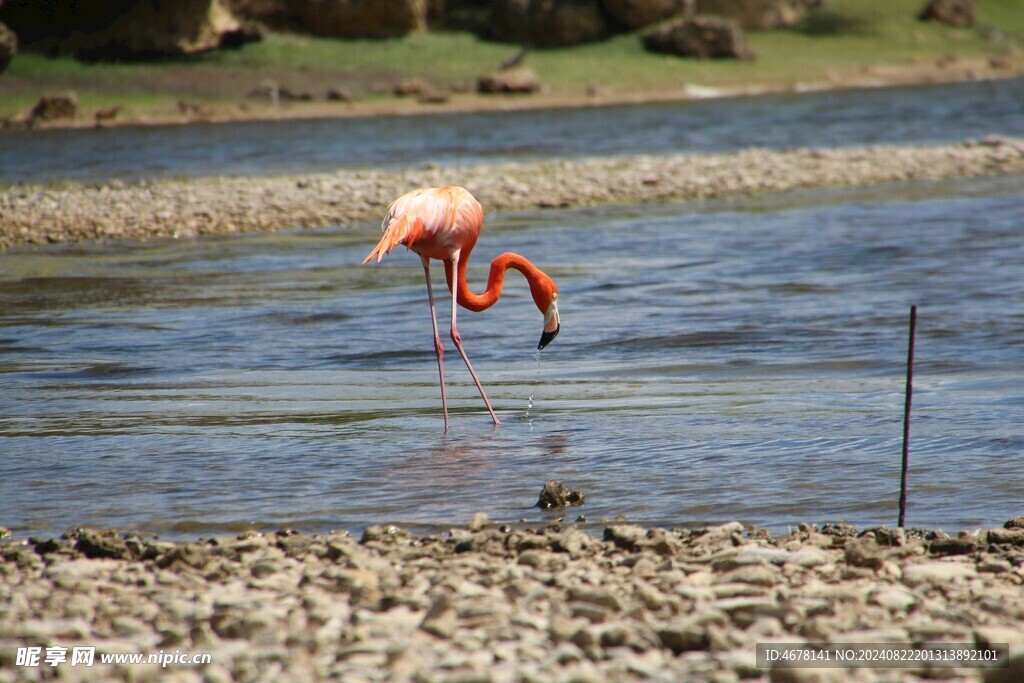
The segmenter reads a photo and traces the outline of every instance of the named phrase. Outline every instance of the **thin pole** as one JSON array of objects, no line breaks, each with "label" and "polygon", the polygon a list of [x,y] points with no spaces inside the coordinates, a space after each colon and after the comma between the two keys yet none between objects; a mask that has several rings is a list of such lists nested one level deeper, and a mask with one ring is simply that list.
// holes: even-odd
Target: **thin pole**
[{"label": "thin pole", "polygon": [[916,305],[912,305],[910,311],[906,382],[903,428],[902,463],[899,508],[898,528],[903,528],[905,520],[907,484],[907,477],[909,461],[909,440],[912,397],[913,369],[916,319]]}]

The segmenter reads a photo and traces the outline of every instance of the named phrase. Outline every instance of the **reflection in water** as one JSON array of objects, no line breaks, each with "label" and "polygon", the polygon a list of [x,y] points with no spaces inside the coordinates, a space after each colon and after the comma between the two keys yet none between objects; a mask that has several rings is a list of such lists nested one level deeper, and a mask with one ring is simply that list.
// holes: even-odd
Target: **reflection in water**
[{"label": "reflection in water", "polygon": [[423,331],[421,267],[404,252],[377,269],[359,268],[370,233],[302,233],[25,250],[0,254],[0,523],[21,535],[58,533],[74,525],[138,528],[179,536],[287,526],[314,531],[392,522],[430,530],[463,523],[480,510],[501,523],[559,517],[533,507],[544,481],[555,478],[587,494],[586,517],[596,523],[622,515],[639,522],[670,525],[736,520],[780,528],[803,520],[892,525],[898,483],[906,309],[920,305],[908,522],[952,528],[996,524],[1017,514],[1023,495],[1024,315],[1019,182],[1012,178],[806,193],[688,204],[534,212],[491,217],[472,280],[484,279],[486,264],[499,250],[547,254],[543,264],[559,282],[564,331],[538,364],[533,307],[522,280],[510,281],[498,316],[459,316],[475,365],[504,424],[492,430],[467,372],[454,366],[448,378],[453,433],[443,436],[432,344]]}]

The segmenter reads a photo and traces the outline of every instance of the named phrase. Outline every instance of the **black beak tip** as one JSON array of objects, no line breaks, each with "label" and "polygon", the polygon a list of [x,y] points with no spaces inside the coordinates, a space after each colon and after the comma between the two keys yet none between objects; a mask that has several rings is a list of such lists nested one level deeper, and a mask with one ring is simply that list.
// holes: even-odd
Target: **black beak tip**
[{"label": "black beak tip", "polygon": [[541,337],[537,348],[540,350],[544,349],[558,334],[560,330],[560,325],[552,332],[544,332]]}]

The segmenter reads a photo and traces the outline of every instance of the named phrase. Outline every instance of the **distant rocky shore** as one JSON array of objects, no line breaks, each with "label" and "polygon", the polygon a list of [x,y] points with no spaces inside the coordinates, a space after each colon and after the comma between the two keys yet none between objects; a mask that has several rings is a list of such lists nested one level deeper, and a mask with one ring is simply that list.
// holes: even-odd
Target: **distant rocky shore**
[{"label": "distant rocky shore", "polygon": [[733,153],[646,155],[447,167],[432,165],[401,171],[364,170],[272,177],[232,177],[43,185],[11,185],[0,190],[0,248],[31,244],[114,239],[184,238],[201,235],[349,225],[380,220],[391,200],[413,187],[452,184],[464,185],[479,198],[487,211],[693,199],[804,188],[844,186],[1024,173],[1024,140],[991,136],[955,144],[924,146],[885,146],[774,150],[754,148]]},{"label": "distant rocky shore", "polygon": [[[0,543],[0,680],[274,681],[640,681],[912,681],[932,679],[994,683],[1024,680],[1024,519],[954,537],[932,531],[874,529],[859,531],[845,525],[805,525],[781,537],[734,522],[705,528],[670,530],[615,523],[596,535],[570,523],[531,528],[499,526],[478,515],[466,525],[435,536],[416,536],[395,527],[370,527],[358,539],[344,532],[313,536],[291,531],[178,543],[79,529],[64,539]],[[947,661],[920,662],[906,669],[761,668],[755,657],[756,643],[906,644],[955,643],[967,650],[1005,644],[1003,668],[971,669]],[[38,647],[43,657],[53,648],[95,647],[94,666],[17,662],[17,648]],[[208,663],[110,664],[99,658],[114,653],[209,654]]]}]

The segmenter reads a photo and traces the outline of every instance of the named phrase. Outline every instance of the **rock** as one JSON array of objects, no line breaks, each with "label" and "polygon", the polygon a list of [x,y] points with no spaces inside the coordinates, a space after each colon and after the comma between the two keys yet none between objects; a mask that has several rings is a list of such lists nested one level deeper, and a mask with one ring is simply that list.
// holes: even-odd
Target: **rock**
[{"label": "rock", "polygon": [[762,31],[794,26],[806,17],[809,6],[817,4],[816,0],[696,0],[696,13],[723,16],[736,20],[742,29]]},{"label": "rock", "polygon": [[130,59],[189,55],[220,48],[224,42],[236,42],[244,26],[232,14],[222,0],[180,0],[176,2],[154,2],[147,0],[109,0],[105,2],[18,3],[5,8],[4,17],[9,26],[17,32],[23,49],[54,55],[67,55],[82,59]]},{"label": "rock", "polygon": [[568,589],[568,600],[573,601],[597,605],[607,609],[613,612],[620,612],[623,608],[623,604],[619,597],[613,592],[606,588],[600,587],[579,586]]},{"label": "rock", "polygon": [[180,570],[189,568],[198,570],[205,568],[212,558],[208,547],[198,543],[177,545],[169,552],[158,558],[156,562],[158,566],[165,569]]},{"label": "rock", "polygon": [[327,101],[344,102],[352,102],[354,99],[350,91],[341,87],[331,87],[326,92],[325,96]]},{"label": "rock", "polygon": [[999,574],[1011,571],[1013,567],[1011,563],[1005,559],[996,557],[980,558],[977,564],[977,568],[978,572],[983,573]]},{"label": "rock", "polygon": [[481,512],[474,515],[466,526],[467,530],[474,532],[480,531],[486,528],[489,523],[489,519],[486,513]]},{"label": "rock", "polygon": [[302,32],[320,36],[347,38],[371,38],[378,39],[399,37],[425,30],[427,5],[425,0],[289,0],[288,7],[291,21]]},{"label": "rock", "polygon": [[541,88],[541,83],[536,73],[531,69],[523,67],[500,71],[479,78],[477,85],[478,92],[484,94],[528,94],[538,92]]},{"label": "rock", "polygon": [[0,75],[4,72],[17,52],[18,43],[16,34],[4,24],[0,22]]},{"label": "rock", "polygon": [[991,529],[987,531],[987,539],[990,544],[1005,545],[1014,545],[1019,546],[1024,545],[1024,528],[1016,528],[998,529]]},{"label": "rock", "polygon": [[732,19],[709,15],[699,15],[689,19],[676,20],[656,27],[643,35],[643,42],[646,49],[650,51],[700,59],[717,58],[724,58],[750,60],[754,58],[754,53],[747,45],[739,23]]},{"label": "rock", "polygon": [[692,619],[676,623],[660,626],[655,626],[655,631],[660,640],[662,647],[667,648],[677,655],[683,652],[705,649],[708,645],[708,636],[707,625]]},{"label": "rock", "polygon": [[847,564],[851,566],[879,570],[883,568],[885,561],[884,553],[872,537],[864,537],[851,540],[847,542],[844,557]]},{"label": "rock", "polygon": [[791,553],[786,561],[787,563],[806,568],[818,567],[826,564],[831,561],[829,555],[819,548],[813,547],[805,547]]},{"label": "rock", "polygon": [[543,48],[568,46],[600,40],[609,35],[609,28],[599,0],[493,0],[491,7],[489,39],[517,43]]},{"label": "rock", "polygon": [[392,93],[396,96],[403,97],[417,95],[421,95],[430,92],[431,88],[427,82],[421,79],[404,79],[397,82],[392,89]]},{"label": "rock", "polygon": [[879,588],[871,592],[868,596],[868,603],[878,605],[885,608],[891,612],[906,612],[917,603],[917,599],[907,590],[897,586]]},{"label": "rock", "polygon": [[604,6],[613,19],[627,31],[639,29],[672,17],[692,17],[695,12],[696,0],[603,0]]},{"label": "rock", "polygon": [[781,566],[792,559],[794,553],[781,549],[759,547],[755,545],[749,545],[738,549],[730,549],[717,554],[711,560],[712,568],[718,571],[729,571],[743,566],[769,564]]},{"label": "rock", "polygon": [[583,505],[585,501],[585,494],[579,491],[567,488],[559,482],[554,480],[549,480],[544,486],[540,494],[537,504],[541,509],[552,509],[572,506]]},{"label": "rock", "polygon": [[749,565],[736,568],[715,578],[713,582],[722,584],[733,583],[751,584],[756,586],[771,587],[777,584],[779,577],[779,570],[769,565]]},{"label": "rock", "polygon": [[616,547],[631,551],[636,551],[647,537],[647,530],[637,525],[615,525],[605,528],[603,536],[604,540],[614,543]]},{"label": "rock", "polygon": [[29,115],[31,119],[36,120],[48,121],[66,118],[73,118],[77,115],[78,107],[78,98],[75,92],[66,93],[43,96],[32,109]]},{"label": "rock", "polygon": [[236,49],[248,43],[259,42],[263,39],[263,30],[257,23],[246,21],[239,24],[238,28],[234,29],[227,28],[220,33],[218,47],[224,49]]},{"label": "rock", "polygon": [[969,27],[975,24],[975,0],[930,0],[916,17],[922,21],[937,21],[955,27]]},{"label": "rock", "polygon": [[419,628],[428,633],[442,639],[449,639],[453,637],[457,628],[457,614],[450,597],[446,593],[441,593],[435,598],[420,624]]},{"label": "rock", "polygon": [[1011,519],[1004,523],[1004,528],[1009,529],[1024,529],[1024,516],[1022,516]]},{"label": "rock", "polygon": [[941,562],[935,561],[909,565],[903,568],[902,577],[903,583],[911,587],[923,584],[943,585],[966,580],[975,577],[977,573],[974,567],[969,565],[951,562]]},{"label": "rock", "polygon": [[138,546],[118,537],[115,531],[97,531],[86,529],[80,529],[71,534],[71,538],[76,549],[85,556],[91,558],[131,559],[137,555],[136,550]]},{"label": "rock", "polygon": [[228,6],[232,13],[241,19],[259,23],[271,27],[296,31],[300,28],[293,21],[290,5],[297,0],[228,0]]},{"label": "rock", "polygon": [[976,552],[979,548],[978,539],[970,537],[957,538],[938,539],[930,543],[928,547],[931,554],[942,556],[970,554]]}]

